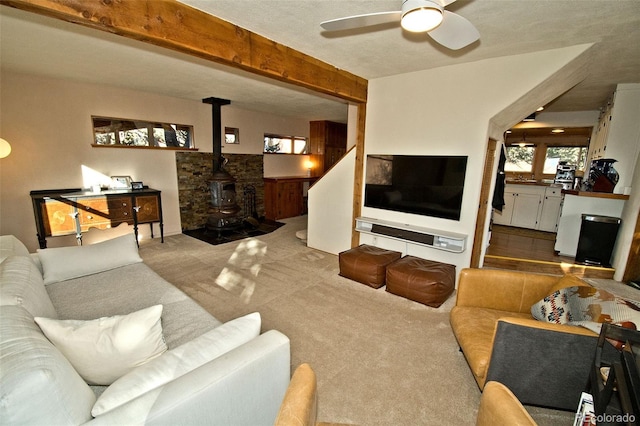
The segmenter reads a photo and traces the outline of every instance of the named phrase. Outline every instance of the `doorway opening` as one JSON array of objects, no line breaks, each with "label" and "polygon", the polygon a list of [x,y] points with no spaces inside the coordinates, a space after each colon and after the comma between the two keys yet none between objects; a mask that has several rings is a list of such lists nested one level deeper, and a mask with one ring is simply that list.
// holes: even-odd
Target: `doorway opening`
[{"label": "doorway opening", "polygon": [[[493,225],[491,212],[488,208],[492,193],[491,189],[494,178],[494,164],[498,142],[490,138],[487,146],[479,207],[477,215],[476,228],[471,261],[471,267],[479,267],[482,262],[483,268],[493,268],[561,275],[569,273],[583,277],[612,279],[615,271],[611,268],[577,264],[574,258],[558,255],[555,251],[555,233],[537,231],[509,226]],[[486,249],[482,255],[483,244],[487,244]]]}]

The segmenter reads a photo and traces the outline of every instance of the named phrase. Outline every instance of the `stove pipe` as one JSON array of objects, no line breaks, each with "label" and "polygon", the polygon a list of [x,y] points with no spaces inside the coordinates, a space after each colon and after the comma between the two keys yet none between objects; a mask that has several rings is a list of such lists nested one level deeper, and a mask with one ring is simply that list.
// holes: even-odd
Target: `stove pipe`
[{"label": "stove pipe", "polygon": [[226,173],[223,169],[224,165],[224,158],[222,155],[222,133],[221,110],[221,106],[230,104],[230,100],[211,97],[201,100],[205,103],[212,105],[212,123],[213,145],[213,171],[214,175],[219,172]]}]

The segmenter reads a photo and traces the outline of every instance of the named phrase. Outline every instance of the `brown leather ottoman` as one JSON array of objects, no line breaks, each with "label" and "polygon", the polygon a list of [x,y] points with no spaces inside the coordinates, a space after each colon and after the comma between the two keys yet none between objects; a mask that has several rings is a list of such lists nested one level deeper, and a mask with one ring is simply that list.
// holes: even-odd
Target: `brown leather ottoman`
[{"label": "brown leather ottoman", "polygon": [[340,271],[339,275],[367,285],[374,288],[379,288],[385,284],[386,270],[387,265],[401,258],[401,253],[363,244],[357,247],[339,253],[339,265]]},{"label": "brown leather ottoman", "polygon": [[434,261],[427,260],[412,256],[406,256],[387,267],[386,291],[432,307],[439,307],[453,292],[455,285],[455,266]]}]

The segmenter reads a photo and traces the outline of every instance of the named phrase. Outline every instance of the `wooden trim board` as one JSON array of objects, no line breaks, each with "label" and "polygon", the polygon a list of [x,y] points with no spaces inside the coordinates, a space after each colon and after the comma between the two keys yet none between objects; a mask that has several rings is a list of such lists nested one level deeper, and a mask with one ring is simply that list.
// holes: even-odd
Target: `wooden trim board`
[{"label": "wooden trim board", "polygon": [[0,0],[0,4],[77,24],[170,49],[309,89],[356,103],[366,102],[368,80],[345,71],[291,48],[273,41],[226,21],[173,0],[147,0],[125,1],[89,0]]}]

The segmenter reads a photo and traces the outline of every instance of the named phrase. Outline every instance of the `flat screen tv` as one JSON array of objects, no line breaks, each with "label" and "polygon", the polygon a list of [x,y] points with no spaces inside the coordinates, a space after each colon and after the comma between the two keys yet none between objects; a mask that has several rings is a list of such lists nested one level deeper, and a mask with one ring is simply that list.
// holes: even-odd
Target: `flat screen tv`
[{"label": "flat screen tv", "polygon": [[367,155],[364,206],[369,207],[428,216],[456,220],[460,219],[462,201],[467,161],[468,156],[429,156],[407,155]]}]

